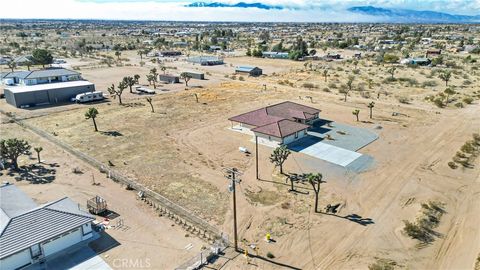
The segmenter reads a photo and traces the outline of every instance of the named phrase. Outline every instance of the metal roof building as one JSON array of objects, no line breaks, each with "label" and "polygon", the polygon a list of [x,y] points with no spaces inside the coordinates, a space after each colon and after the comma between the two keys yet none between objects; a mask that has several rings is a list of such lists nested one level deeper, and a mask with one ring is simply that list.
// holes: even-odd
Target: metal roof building
[{"label": "metal roof building", "polygon": [[66,197],[56,201],[39,206],[29,197],[14,185],[8,184],[0,186],[0,264],[2,269],[17,269],[44,260],[44,258],[56,253],[93,236],[91,227],[91,223],[94,219],[94,217],[80,209],[78,205],[70,199]]},{"label": "metal roof building", "polygon": [[235,72],[238,73],[245,73],[250,75],[251,76],[258,76],[262,75],[263,72],[262,69],[261,69],[257,67],[244,66],[240,66],[236,68]]}]

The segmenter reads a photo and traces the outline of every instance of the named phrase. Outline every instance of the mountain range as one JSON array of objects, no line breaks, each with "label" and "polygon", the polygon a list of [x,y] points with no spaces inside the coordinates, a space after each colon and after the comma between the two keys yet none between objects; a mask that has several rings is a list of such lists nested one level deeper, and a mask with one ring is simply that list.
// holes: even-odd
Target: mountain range
[{"label": "mountain range", "polygon": [[[355,6],[347,9],[346,11],[351,13],[364,15],[371,17],[373,22],[404,23],[480,23],[480,15],[468,16],[470,15],[459,15],[426,10],[421,11],[408,9],[392,9],[370,6]],[[253,8],[265,10],[282,10],[286,9],[291,10],[298,10],[302,8],[288,6],[265,4],[260,2],[250,3],[242,2],[234,3],[212,2],[195,2],[185,5],[186,7],[199,8]],[[314,6],[303,9],[311,9],[315,10]]]}]

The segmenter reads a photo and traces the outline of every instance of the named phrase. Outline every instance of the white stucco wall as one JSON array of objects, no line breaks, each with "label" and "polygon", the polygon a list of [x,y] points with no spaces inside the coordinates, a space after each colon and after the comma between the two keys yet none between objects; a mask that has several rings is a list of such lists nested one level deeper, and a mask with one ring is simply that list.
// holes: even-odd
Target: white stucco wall
[{"label": "white stucco wall", "polygon": [[295,138],[295,134],[290,135],[284,138],[283,141],[284,144],[288,144],[300,139],[306,136],[306,129],[305,131],[301,131],[297,132],[298,136],[299,137]]},{"label": "white stucco wall", "polygon": [[1,260],[0,261],[0,269],[5,270],[17,269],[18,268],[26,265],[31,263],[31,256],[30,251],[27,247],[27,249],[5,258]]},{"label": "white stucco wall", "polygon": [[82,241],[82,231],[80,227],[77,228],[77,229],[67,234],[62,235],[60,238],[54,240],[47,243],[43,243],[42,246],[44,256],[46,257],[64,249],[65,249],[81,241]]}]

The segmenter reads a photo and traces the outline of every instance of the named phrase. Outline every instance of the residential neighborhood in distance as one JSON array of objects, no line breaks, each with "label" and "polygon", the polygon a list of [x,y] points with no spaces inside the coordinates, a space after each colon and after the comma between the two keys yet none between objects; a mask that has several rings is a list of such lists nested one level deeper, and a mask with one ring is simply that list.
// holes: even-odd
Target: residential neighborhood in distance
[{"label": "residential neighborhood in distance", "polygon": [[480,5],[475,1],[363,1],[251,1],[49,0],[45,1],[23,0],[5,3],[0,10],[0,270],[33,269],[168,269],[183,270],[356,269],[389,270],[412,269],[480,270],[480,14]]}]

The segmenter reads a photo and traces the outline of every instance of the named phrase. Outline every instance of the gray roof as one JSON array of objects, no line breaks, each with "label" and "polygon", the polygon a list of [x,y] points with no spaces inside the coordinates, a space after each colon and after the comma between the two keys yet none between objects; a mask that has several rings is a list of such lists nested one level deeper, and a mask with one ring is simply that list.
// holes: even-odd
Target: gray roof
[{"label": "gray roof", "polygon": [[[14,185],[0,186],[0,197],[2,197],[1,211],[2,215],[2,225],[0,232],[0,259],[6,257],[23,250],[33,245],[55,237],[63,233],[70,231],[94,220],[93,216],[81,210],[77,204],[67,197],[38,207],[33,201],[26,200],[28,197]],[[20,199],[19,209],[15,210],[14,207],[15,203],[9,202],[4,205],[4,198],[5,194],[10,197],[14,195],[21,196]],[[5,225],[3,218],[7,221]]]},{"label": "gray roof", "polygon": [[41,70],[27,71],[16,71],[12,72],[0,73],[0,79],[9,78],[32,79],[40,78],[53,77],[61,76],[76,75],[81,75],[78,72],[62,68],[50,68],[48,69]]}]

